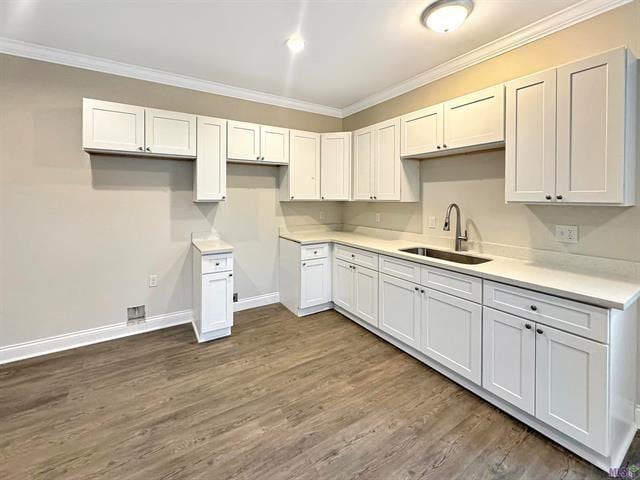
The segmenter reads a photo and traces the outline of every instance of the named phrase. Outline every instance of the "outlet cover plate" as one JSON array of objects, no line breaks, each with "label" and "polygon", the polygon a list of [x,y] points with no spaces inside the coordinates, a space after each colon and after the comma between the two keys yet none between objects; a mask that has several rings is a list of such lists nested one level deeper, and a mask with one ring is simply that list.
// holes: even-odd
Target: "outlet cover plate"
[{"label": "outlet cover plate", "polygon": [[555,230],[555,237],[557,241],[564,243],[577,244],[578,242],[578,226],[564,225],[556,225]]}]

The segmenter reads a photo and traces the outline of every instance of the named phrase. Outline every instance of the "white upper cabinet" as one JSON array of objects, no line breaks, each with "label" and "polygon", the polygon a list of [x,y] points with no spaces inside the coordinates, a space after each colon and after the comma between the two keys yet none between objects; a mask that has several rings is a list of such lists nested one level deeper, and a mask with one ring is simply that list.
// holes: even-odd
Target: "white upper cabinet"
[{"label": "white upper cabinet", "polygon": [[379,123],[374,126],[375,141],[374,158],[374,200],[400,200],[401,179],[400,134],[400,119],[396,118],[391,120]]},{"label": "white upper cabinet", "polygon": [[373,163],[374,153],[374,129],[370,126],[353,132],[353,142],[354,146],[353,163],[353,200],[373,200],[373,185],[374,167]]},{"label": "white upper cabinet", "polygon": [[261,125],[260,128],[260,150],[261,154],[260,159],[265,163],[284,164],[289,164],[289,144],[290,134],[288,129]]},{"label": "white upper cabinet", "polygon": [[502,142],[504,141],[504,85],[501,84],[448,101],[444,103],[444,133],[443,148],[448,150]]},{"label": "white upper cabinet", "polygon": [[198,133],[197,138],[197,155],[194,170],[194,202],[202,202],[218,201],[226,199],[226,133],[227,121],[223,119],[199,116],[197,122]]},{"label": "white upper cabinet", "polygon": [[405,157],[422,154],[436,152],[441,150],[444,141],[443,132],[444,125],[443,120],[443,104],[434,105],[405,115],[401,117],[401,156]]},{"label": "white upper cabinet", "polygon": [[145,140],[144,135],[145,121],[145,109],[142,107],[84,98],[83,103],[83,148],[90,150],[98,150],[118,152],[131,152],[140,153],[144,151]]},{"label": "white upper cabinet", "polygon": [[227,160],[260,161],[260,125],[251,123],[234,121],[228,121],[227,140]]},{"label": "white upper cabinet", "polygon": [[555,195],[556,141],[556,69],[552,69],[506,83],[506,141],[505,152],[506,172],[506,202],[551,202]]},{"label": "white upper cabinet", "polygon": [[151,153],[159,155],[178,156],[196,156],[196,116],[188,114],[154,109],[145,109],[145,151]]},{"label": "white upper cabinet", "polygon": [[290,151],[289,166],[281,169],[280,194],[280,199],[284,201],[289,200],[320,200],[320,134],[311,132],[290,130]]},{"label": "white upper cabinet", "polygon": [[558,68],[558,136],[557,189],[556,200],[572,203],[590,203],[629,204],[634,202],[634,179],[630,172],[635,164],[635,130],[636,92],[637,88],[635,60],[624,48],[612,51]]},{"label": "white upper cabinet", "polygon": [[325,133],[321,134],[321,196],[322,200],[350,200],[351,170],[351,132],[339,132],[337,133]]}]

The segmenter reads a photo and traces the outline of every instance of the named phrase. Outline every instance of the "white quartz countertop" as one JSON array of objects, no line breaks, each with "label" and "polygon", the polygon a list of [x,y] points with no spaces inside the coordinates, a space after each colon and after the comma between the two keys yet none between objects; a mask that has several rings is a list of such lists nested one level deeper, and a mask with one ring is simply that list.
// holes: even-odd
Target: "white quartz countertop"
[{"label": "white quartz countertop", "polygon": [[193,239],[192,244],[203,254],[229,253],[233,251],[233,247],[227,243],[219,239]]},{"label": "white quartz countertop", "polygon": [[472,252],[463,252],[486,258],[492,258],[490,262],[477,265],[466,265],[402,252],[398,249],[422,246],[442,250],[443,248],[413,241],[403,240],[388,240],[355,233],[336,231],[303,231],[305,232],[282,233],[280,237],[302,244],[331,242],[368,250],[420,263],[476,276],[525,288],[603,307],[623,310],[633,304],[640,296],[640,283],[614,275],[604,271],[598,273],[583,271],[575,268],[567,269],[560,266]]}]

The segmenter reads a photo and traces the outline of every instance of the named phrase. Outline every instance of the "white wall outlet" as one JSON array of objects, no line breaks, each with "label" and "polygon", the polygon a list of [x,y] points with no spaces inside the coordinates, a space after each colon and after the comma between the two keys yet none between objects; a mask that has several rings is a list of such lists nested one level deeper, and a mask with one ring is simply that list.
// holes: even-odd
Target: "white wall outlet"
[{"label": "white wall outlet", "polygon": [[380,223],[381,219],[381,214],[377,212],[375,214],[375,219],[376,223]]},{"label": "white wall outlet", "polygon": [[436,227],[436,217],[434,216],[429,216],[428,219],[428,228],[433,229],[437,228]]},{"label": "white wall outlet", "polygon": [[151,287],[157,287],[158,285],[158,275],[152,274],[153,275],[149,275],[148,282],[148,286]]},{"label": "white wall outlet", "polygon": [[578,226],[562,225],[556,225],[555,230],[555,237],[557,241],[565,243],[570,243],[574,244],[578,243]]},{"label": "white wall outlet", "polygon": [[319,217],[320,221],[323,221],[325,219],[325,215],[324,211],[320,211],[319,213]]}]

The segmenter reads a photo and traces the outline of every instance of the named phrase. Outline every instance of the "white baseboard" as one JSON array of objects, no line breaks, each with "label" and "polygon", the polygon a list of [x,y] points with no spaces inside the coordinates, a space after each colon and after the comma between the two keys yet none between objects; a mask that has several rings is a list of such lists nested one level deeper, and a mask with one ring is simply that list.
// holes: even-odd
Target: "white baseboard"
[{"label": "white baseboard", "polygon": [[234,303],[234,311],[240,311],[276,303],[279,303],[279,292],[275,292],[242,299]]},{"label": "white baseboard", "polygon": [[636,404],[635,408],[635,412],[634,417],[635,423],[637,428],[640,429],[640,404]]},{"label": "white baseboard", "polygon": [[46,338],[12,345],[0,348],[0,364],[3,364],[20,360],[110,340],[192,322],[192,310],[185,310],[167,314],[150,317],[144,322],[130,325],[123,323],[116,324],[75,332]]}]

